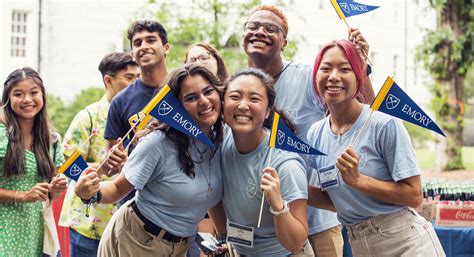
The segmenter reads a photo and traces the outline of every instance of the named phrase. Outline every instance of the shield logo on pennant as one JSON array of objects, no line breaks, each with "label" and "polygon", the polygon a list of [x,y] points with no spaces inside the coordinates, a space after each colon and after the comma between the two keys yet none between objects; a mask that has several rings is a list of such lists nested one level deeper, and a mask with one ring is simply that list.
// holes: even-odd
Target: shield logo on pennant
[{"label": "shield logo on pennant", "polygon": [[72,164],[74,165],[70,168],[70,174],[71,176],[75,176],[81,173],[82,172],[82,168],[81,170],[76,164]]},{"label": "shield logo on pennant", "polygon": [[257,190],[257,184],[249,177],[247,180],[247,193],[250,198],[251,198],[255,197]]},{"label": "shield logo on pennant", "polygon": [[277,139],[279,145],[282,145],[283,144],[285,139],[285,135],[282,131],[278,130]]},{"label": "shield logo on pennant", "polygon": [[389,94],[385,102],[386,104],[386,108],[390,110],[396,108],[400,102],[400,99],[391,94]]},{"label": "shield logo on pennant", "polygon": [[158,110],[158,114],[162,116],[165,116],[170,113],[173,109],[174,108],[165,101],[164,101],[159,105]]},{"label": "shield logo on pennant", "polygon": [[350,10],[348,5],[346,4],[348,3],[339,3],[340,6],[345,13],[350,13]]}]

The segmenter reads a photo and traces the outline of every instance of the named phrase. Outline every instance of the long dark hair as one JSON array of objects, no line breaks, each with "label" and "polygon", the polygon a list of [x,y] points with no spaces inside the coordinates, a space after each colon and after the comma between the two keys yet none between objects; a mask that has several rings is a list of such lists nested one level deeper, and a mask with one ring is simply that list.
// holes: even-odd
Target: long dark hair
[{"label": "long dark hair", "polygon": [[274,113],[276,112],[280,114],[280,118],[287,126],[292,132],[296,132],[296,127],[292,121],[288,118],[284,111],[278,109],[275,105],[276,92],[274,88],[274,81],[272,77],[263,71],[259,69],[253,68],[246,68],[236,72],[226,81],[224,89],[224,94],[227,89],[229,84],[236,79],[241,76],[253,76],[260,80],[264,86],[268,100],[268,107],[270,111],[270,115],[265,119],[263,123],[263,127],[271,130],[273,122]]},{"label": "long dark hair", "polygon": [[30,68],[27,67],[13,71],[9,75],[4,83],[4,88],[2,97],[3,109],[4,113],[2,122],[6,125],[7,135],[9,141],[6,154],[3,161],[4,165],[4,176],[8,177],[16,175],[24,174],[25,170],[24,156],[25,152],[21,130],[18,118],[12,108],[9,98],[10,93],[15,86],[20,82],[26,80],[31,80],[40,88],[42,93],[43,107],[34,118],[32,134],[33,138],[32,152],[35,154],[36,158],[38,173],[41,177],[48,181],[54,176],[55,168],[50,156],[50,145],[52,141],[52,137],[49,120],[46,107],[47,105],[46,94],[42,79],[36,71]]},{"label": "long dark hair", "polygon": [[[145,135],[154,130],[159,130],[164,131],[165,135],[173,142],[174,142],[178,151],[178,158],[183,168],[183,170],[188,176],[193,177],[195,176],[194,167],[194,163],[188,150],[191,142],[190,138],[181,132],[163,123],[154,120],[147,127],[143,135]],[[218,92],[221,99],[222,99],[222,94],[219,88],[221,87],[221,83],[219,79],[204,67],[198,64],[186,64],[173,70],[168,78],[167,84],[178,99],[180,99],[180,94],[183,82],[187,77],[194,76],[200,76],[209,82]],[[209,138],[216,147],[214,148],[210,158],[214,155],[223,139],[223,118],[221,114],[212,128]]]}]

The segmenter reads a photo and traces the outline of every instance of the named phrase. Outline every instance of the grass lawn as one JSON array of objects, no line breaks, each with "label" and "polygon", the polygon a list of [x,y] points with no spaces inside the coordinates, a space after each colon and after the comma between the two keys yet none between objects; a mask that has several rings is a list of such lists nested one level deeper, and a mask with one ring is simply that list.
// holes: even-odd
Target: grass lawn
[{"label": "grass lawn", "polygon": [[[427,149],[415,149],[415,153],[421,170],[434,170],[435,166],[435,161],[436,157],[434,151],[430,151]],[[474,170],[474,147],[463,147],[462,150],[463,162],[466,170]]]}]

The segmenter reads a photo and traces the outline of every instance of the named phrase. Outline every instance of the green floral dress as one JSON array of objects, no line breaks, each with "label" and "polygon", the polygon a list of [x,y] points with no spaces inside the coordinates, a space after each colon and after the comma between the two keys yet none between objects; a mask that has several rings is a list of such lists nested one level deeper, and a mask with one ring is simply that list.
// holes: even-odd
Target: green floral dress
[{"label": "green floral dress", "polygon": [[[4,257],[19,257],[42,256],[43,240],[43,235],[44,231],[43,224],[43,220],[41,212],[42,208],[42,202],[36,202],[34,203],[20,203],[16,205],[13,203],[0,203],[0,256]],[[25,151],[25,160],[26,172],[22,175],[4,178],[3,161],[7,150],[8,142],[5,125],[0,123],[0,188],[4,189],[24,191],[30,190],[35,184],[41,182],[42,178],[38,175],[35,154],[29,151]],[[56,150],[56,166],[62,164],[65,160],[59,143]],[[54,152],[51,147],[51,155]]]}]

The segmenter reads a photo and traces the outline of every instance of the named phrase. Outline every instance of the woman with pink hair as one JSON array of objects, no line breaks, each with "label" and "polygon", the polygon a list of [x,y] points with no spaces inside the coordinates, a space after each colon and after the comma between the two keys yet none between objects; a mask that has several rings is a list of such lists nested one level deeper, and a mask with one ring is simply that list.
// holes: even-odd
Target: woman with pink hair
[{"label": "woman with pink hair", "polygon": [[354,256],[444,256],[444,252],[431,224],[417,214],[414,208],[421,204],[422,196],[420,173],[408,133],[400,121],[381,112],[371,113],[369,106],[357,100],[360,94],[361,87],[366,79],[366,66],[354,44],[345,40],[330,42],[321,49],[315,61],[313,78],[315,93],[321,97],[328,109],[328,116],[312,125],[308,132],[308,142],[328,156],[311,156],[309,164],[316,169],[320,178],[320,187],[310,186],[308,204],[317,207],[336,210],[339,221],[347,227]]}]

